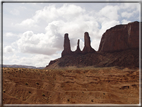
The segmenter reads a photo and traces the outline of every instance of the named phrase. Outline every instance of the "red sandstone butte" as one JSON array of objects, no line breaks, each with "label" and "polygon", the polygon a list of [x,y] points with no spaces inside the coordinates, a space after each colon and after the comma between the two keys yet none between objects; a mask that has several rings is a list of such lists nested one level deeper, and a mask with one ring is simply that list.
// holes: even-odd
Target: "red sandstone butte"
[{"label": "red sandstone butte", "polygon": [[136,22],[129,23],[125,25],[116,25],[116,26],[109,29],[103,34],[100,44],[99,49],[98,51],[101,52],[112,52],[125,50],[130,49],[134,49],[139,48],[139,22],[136,21]]}]

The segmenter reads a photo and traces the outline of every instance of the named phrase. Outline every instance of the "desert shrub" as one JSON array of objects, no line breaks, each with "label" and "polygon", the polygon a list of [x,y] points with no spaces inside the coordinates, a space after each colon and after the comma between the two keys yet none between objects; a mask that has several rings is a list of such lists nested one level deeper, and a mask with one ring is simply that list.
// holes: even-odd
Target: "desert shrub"
[{"label": "desert shrub", "polygon": [[44,92],[43,94],[42,92],[42,96],[45,96]]},{"label": "desert shrub", "polygon": [[3,93],[5,93],[5,90],[3,90]]},{"label": "desert shrub", "polygon": [[129,89],[129,86],[121,86],[123,87],[119,88],[120,89]]},{"label": "desert shrub", "polygon": [[37,85],[40,85],[38,84],[40,83],[36,82]]}]

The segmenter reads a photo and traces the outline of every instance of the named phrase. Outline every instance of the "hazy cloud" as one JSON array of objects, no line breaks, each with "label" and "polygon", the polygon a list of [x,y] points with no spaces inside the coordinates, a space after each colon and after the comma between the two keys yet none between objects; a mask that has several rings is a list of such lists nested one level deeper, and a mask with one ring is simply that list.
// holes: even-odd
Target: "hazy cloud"
[{"label": "hazy cloud", "polygon": [[19,15],[20,14],[19,10],[15,9],[13,10],[11,10],[10,13],[14,15]]},{"label": "hazy cloud", "polygon": [[13,33],[9,32],[8,31],[5,35],[5,36],[10,37],[15,36]]}]

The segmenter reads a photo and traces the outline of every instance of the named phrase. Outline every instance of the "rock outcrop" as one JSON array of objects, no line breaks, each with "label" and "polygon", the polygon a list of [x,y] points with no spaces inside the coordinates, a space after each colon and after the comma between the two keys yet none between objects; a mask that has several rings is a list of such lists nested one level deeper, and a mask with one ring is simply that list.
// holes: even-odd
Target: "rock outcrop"
[{"label": "rock outcrop", "polygon": [[84,35],[84,47],[82,52],[83,54],[86,53],[91,53],[96,52],[91,46],[90,42],[90,38],[88,32],[85,32]]},{"label": "rock outcrop", "polygon": [[125,25],[118,25],[109,29],[103,34],[100,44],[99,48],[99,52],[113,52],[120,51],[124,50],[131,49],[139,48],[139,22],[132,22],[134,23],[129,23]]},{"label": "rock outcrop", "polygon": [[67,32],[64,36],[64,49],[62,53],[62,57],[66,55],[68,55],[72,54],[71,47],[70,46],[70,42]]},{"label": "rock outcrop", "polygon": [[80,44],[80,40],[78,38],[77,47],[77,48],[74,53],[77,54],[81,54],[82,53],[80,49],[79,42]]},{"label": "rock outcrop", "polygon": [[80,42],[78,39],[77,45],[77,49],[73,52],[71,51],[70,42],[67,32],[64,36],[64,49],[61,55],[63,57],[67,55],[78,55],[76,54],[80,55],[81,54],[92,53],[97,52],[92,48],[90,42],[91,44],[90,38],[88,32],[85,32],[84,35],[84,47],[83,51],[80,50],[79,43]]},{"label": "rock outcrop", "polygon": [[77,47],[76,51],[72,52],[70,46],[70,42],[67,34],[65,34],[64,43],[64,49],[62,53],[62,57],[56,60],[50,62],[48,66],[46,66],[46,69],[51,69],[63,67],[71,67],[69,66],[82,67],[90,66],[97,67],[111,67],[116,66],[118,67],[139,68],[139,22],[134,22],[124,25],[118,25],[113,27],[109,29],[103,34],[100,45],[99,49],[100,50],[96,52],[91,46],[90,43],[91,42],[90,39],[89,34],[86,32],[85,31],[84,38],[84,42],[85,40],[83,51],[80,50],[79,43],[79,39],[77,43]]}]

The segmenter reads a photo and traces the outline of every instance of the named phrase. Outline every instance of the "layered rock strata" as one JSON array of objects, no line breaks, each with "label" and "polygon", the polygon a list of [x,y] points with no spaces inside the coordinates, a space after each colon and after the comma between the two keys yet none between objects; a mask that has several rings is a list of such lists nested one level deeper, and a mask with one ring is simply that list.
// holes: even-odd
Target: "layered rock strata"
[{"label": "layered rock strata", "polygon": [[134,23],[129,23],[125,25],[118,25],[109,29],[103,34],[100,44],[99,48],[99,52],[113,52],[120,51],[124,50],[131,49],[139,48],[139,22],[132,22]]}]

